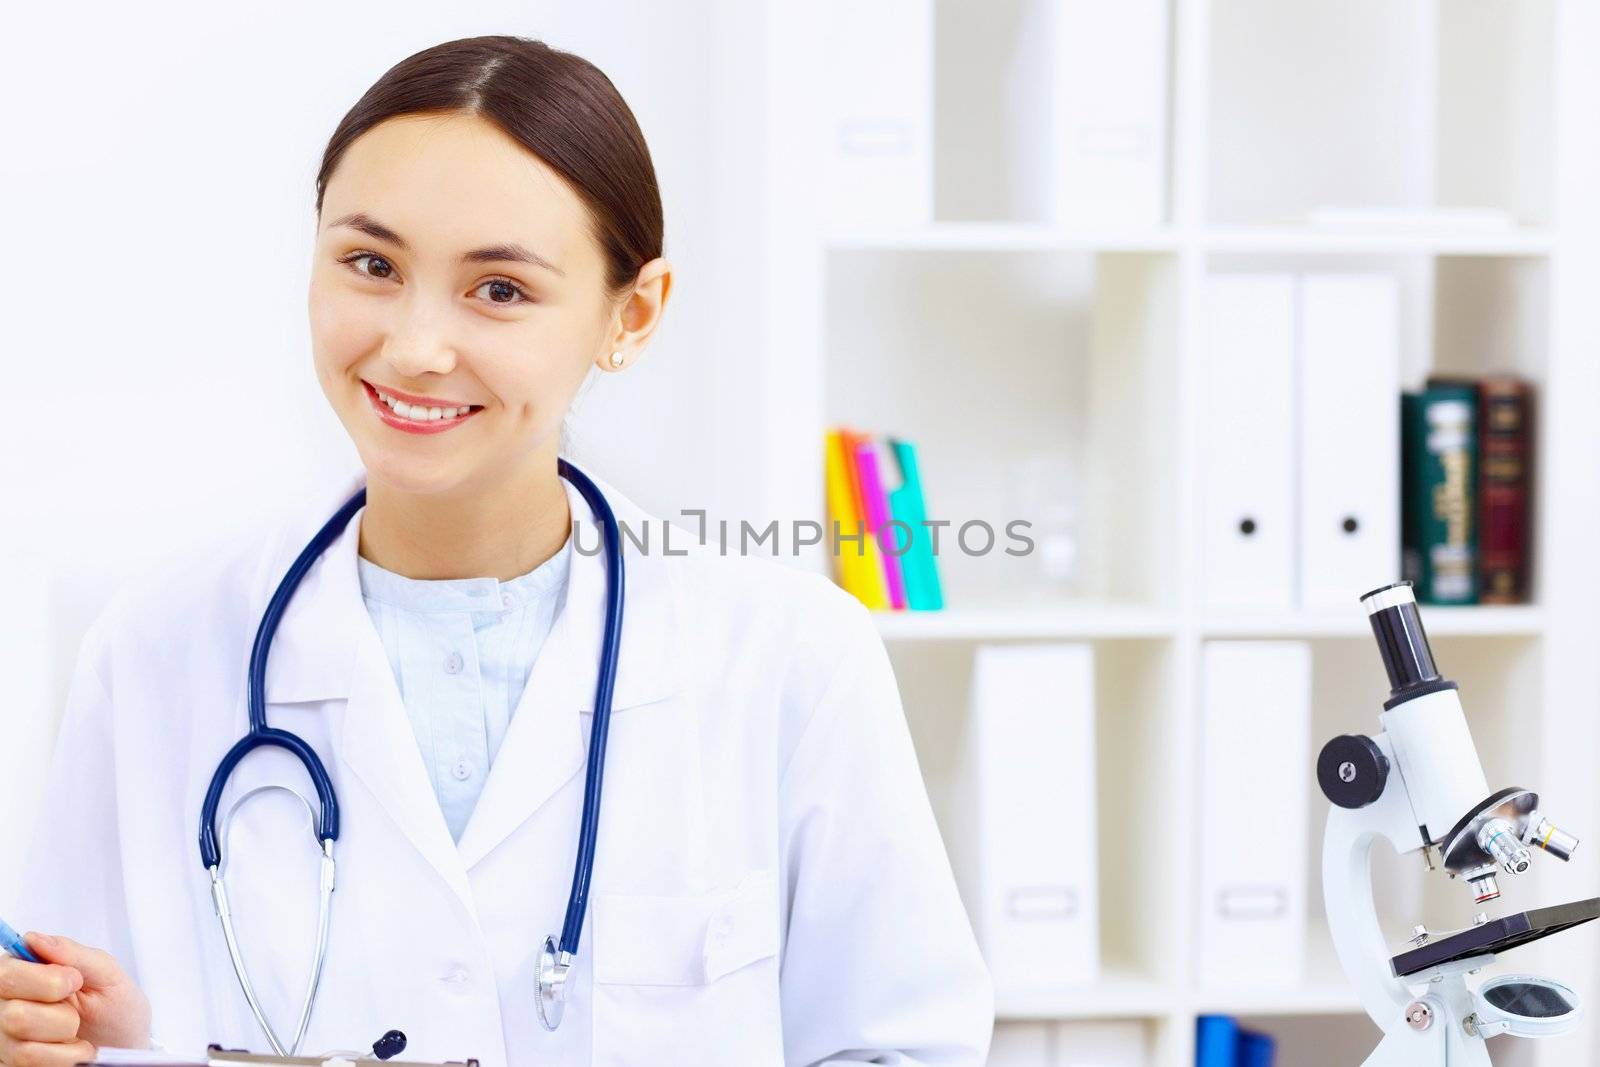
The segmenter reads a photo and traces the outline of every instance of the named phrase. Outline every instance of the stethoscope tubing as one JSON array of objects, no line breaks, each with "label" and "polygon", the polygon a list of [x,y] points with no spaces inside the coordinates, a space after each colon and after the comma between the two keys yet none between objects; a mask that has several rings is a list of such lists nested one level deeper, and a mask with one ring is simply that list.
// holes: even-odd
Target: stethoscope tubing
[{"label": "stethoscope tubing", "polygon": [[606,554],[606,608],[592,726],[578,852],[560,944],[561,952],[576,955],[586,909],[596,847],[605,755],[621,635],[625,597],[625,579],[618,526],[610,506],[593,482],[563,459],[558,461],[560,472],[576,486],[600,521]]},{"label": "stethoscope tubing", "polygon": [[[266,716],[265,669],[273,638],[291,598],[306,572],[346,528],[351,518],[367,501],[364,485],[329,518],[294,560],[269,601],[252,645],[247,674],[248,732],[229,749],[214,772],[201,806],[199,844],[203,866],[210,874],[213,895],[233,965],[250,1007],[277,1052],[285,1052],[261,1010],[236,943],[222,878],[223,852],[217,829],[218,810],[227,781],[242,759],[258,747],[279,747],[293,754],[305,769],[319,798],[315,832],[325,857],[316,956],[292,1051],[305,1033],[326,953],[331,894],[333,886],[333,844],[339,835],[339,808],[334,785],[317,753],[297,734],[270,726]],[[560,943],[564,962],[576,954],[586,911],[596,849],[605,753],[620,645],[625,597],[625,578],[618,525],[610,505],[593,481],[563,458],[558,458],[558,473],[577,488],[599,520],[606,554],[606,603],[578,848]]]},{"label": "stethoscope tubing", "polygon": [[200,849],[203,866],[208,869],[219,865],[221,856],[216,825],[221,796],[229,777],[240,761],[254,749],[263,746],[281,747],[296,756],[305,768],[319,797],[318,840],[322,843],[337,840],[339,832],[339,805],[332,781],[314,750],[294,733],[269,727],[265,707],[265,668],[272,641],[284,613],[303,576],[346,527],[351,517],[366,503],[366,486],[362,486],[320,529],[294,560],[265,609],[253,642],[247,673],[247,702],[250,731],[230,748],[218,765],[204,799],[200,818]]}]

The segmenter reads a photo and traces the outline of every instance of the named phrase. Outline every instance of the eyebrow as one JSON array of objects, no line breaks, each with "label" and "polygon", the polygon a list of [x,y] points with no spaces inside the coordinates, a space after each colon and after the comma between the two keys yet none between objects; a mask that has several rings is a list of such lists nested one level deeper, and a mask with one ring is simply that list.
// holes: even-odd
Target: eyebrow
[{"label": "eyebrow", "polygon": [[[563,270],[536,253],[514,242],[483,247],[465,252],[460,258],[461,263],[519,262],[543,268],[565,277]],[[399,234],[363,212],[353,212],[333,221],[328,228],[348,226],[377,239],[389,242],[405,251],[410,251],[410,246]]]}]

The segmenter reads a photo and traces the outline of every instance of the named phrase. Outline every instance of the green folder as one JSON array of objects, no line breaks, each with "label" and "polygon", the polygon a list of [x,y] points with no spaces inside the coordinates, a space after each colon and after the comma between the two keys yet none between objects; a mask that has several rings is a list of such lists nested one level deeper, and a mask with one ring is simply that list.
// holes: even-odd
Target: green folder
[{"label": "green folder", "polygon": [[943,599],[930,533],[925,523],[926,510],[915,445],[908,441],[890,437],[889,442],[900,476],[901,485],[887,494],[892,518],[901,525],[892,529],[897,552],[908,536],[910,544],[899,557],[908,610],[938,610],[943,608]]}]

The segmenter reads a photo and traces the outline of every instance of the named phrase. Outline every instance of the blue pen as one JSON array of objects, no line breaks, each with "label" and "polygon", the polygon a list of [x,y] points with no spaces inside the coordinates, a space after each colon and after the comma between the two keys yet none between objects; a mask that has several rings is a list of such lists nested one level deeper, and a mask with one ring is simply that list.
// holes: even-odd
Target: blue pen
[{"label": "blue pen", "polygon": [[14,956],[27,961],[37,963],[41,962],[26,946],[21,936],[1,919],[0,922],[0,948]]}]

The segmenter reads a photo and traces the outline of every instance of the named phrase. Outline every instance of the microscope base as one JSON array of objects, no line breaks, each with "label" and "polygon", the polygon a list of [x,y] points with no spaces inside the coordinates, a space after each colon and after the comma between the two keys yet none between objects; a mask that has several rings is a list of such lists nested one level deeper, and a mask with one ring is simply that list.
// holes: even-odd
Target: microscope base
[{"label": "microscope base", "polygon": [[1426,1005],[1432,1015],[1426,1030],[1415,1030],[1406,1019],[1404,1011],[1387,1023],[1385,1036],[1374,1051],[1363,1063],[1365,1067],[1492,1067],[1486,1043],[1481,1037],[1466,1032],[1463,1022],[1473,1011],[1473,998],[1461,975],[1457,973],[1444,976],[1429,985],[1428,992],[1414,1002]]}]

